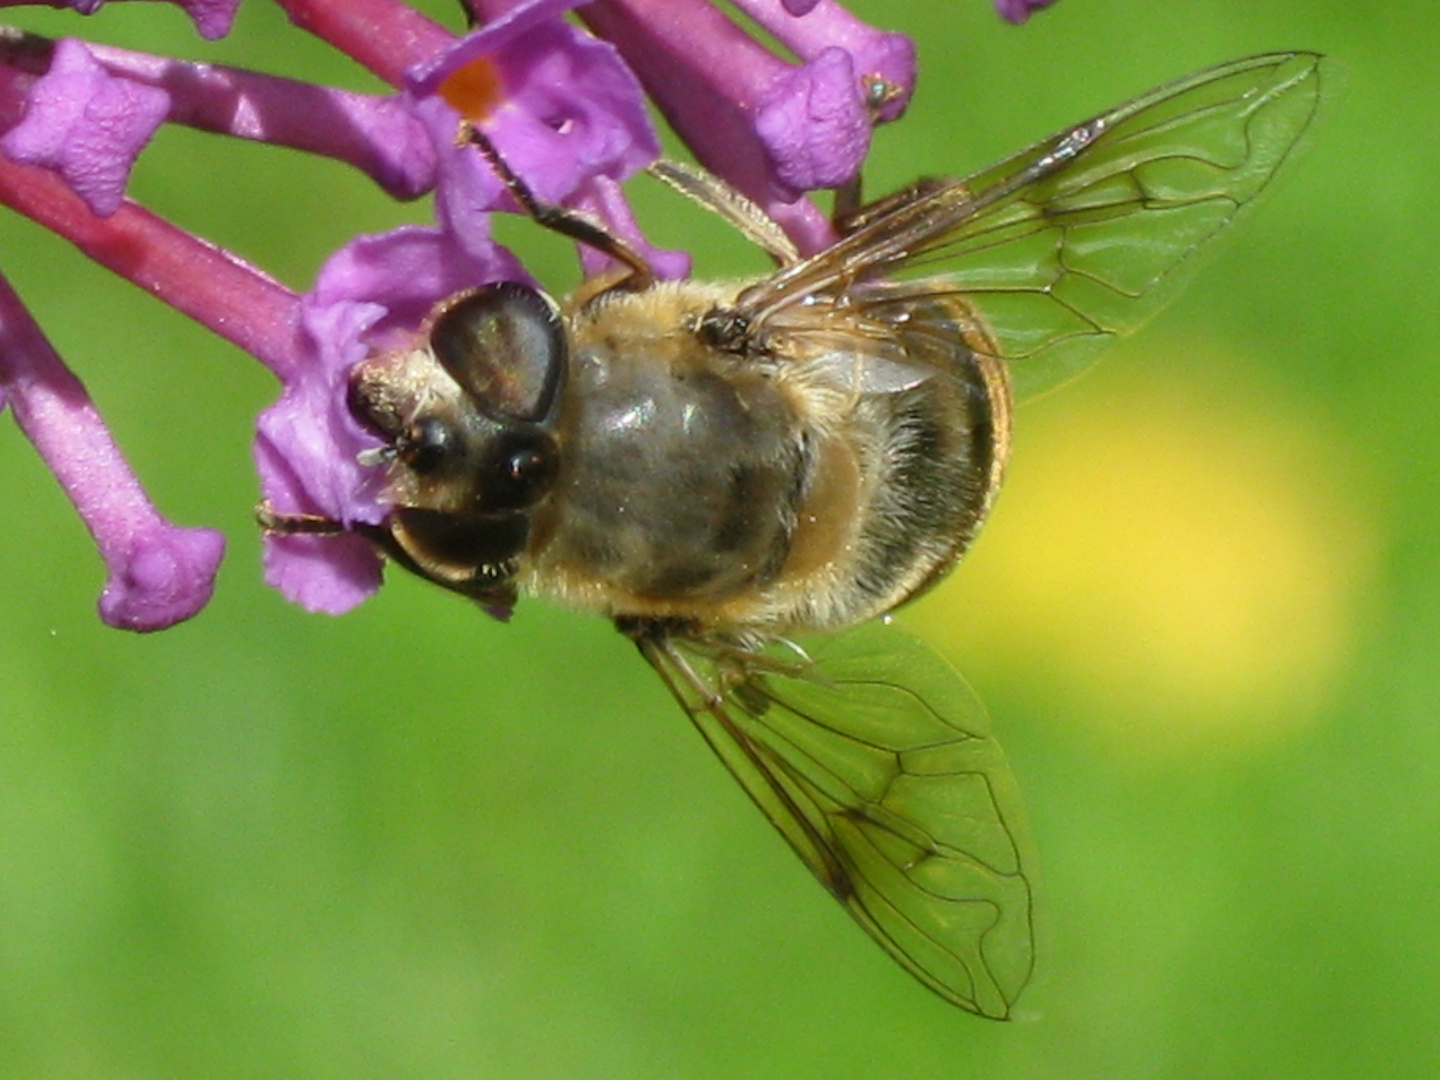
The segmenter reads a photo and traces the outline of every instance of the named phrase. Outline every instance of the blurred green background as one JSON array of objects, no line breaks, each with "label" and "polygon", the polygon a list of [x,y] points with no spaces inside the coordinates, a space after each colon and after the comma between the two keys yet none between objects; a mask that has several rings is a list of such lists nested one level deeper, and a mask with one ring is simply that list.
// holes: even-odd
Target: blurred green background
[{"label": "blurred green background", "polygon": [[[599,621],[527,606],[507,628],[398,573],[378,598],[340,620],[304,614],[261,585],[249,443],[253,416],[275,393],[259,366],[10,215],[0,221],[0,262],[95,396],[161,508],[178,521],[224,528],[231,546],[213,605],[189,625],[143,638],[104,628],[92,614],[102,568],[59,490],[11,424],[0,430],[0,773],[0,1077],[19,1078],[802,1077],[1417,1077],[1440,1067],[1440,424],[1440,144],[1439,9],[1428,0],[1362,5],[1336,0],[1065,0],[1021,29],[1000,23],[985,0],[855,4],[920,41],[923,81],[911,115],[876,139],[872,191],[924,173],[967,171],[1133,93],[1210,63],[1272,48],[1313,47],[1341,58],[1349,88],[1308,157],[1185,299],[1083,381],[1020,410],[1011,482],[987,534],[951,582],[905,617],[967,672],[988,703],[1027,794],[1043,859],[1044,956],[1017,1023],[989,1024],[942,1004],[887,960],[816,887],[699,741],[629,645]],[[328,252],[353,234],[426,217],[423,206],[394,207],[345,170],[269,149],[167,130],[143,162],[133,190],[147,203],[303,288]],[[23,12],[26,25],[369,89],[370,80],[252,0],[226,43],[200,43],[175,9],[115,4],[91,21]],[[663,240],[700,246],[707,275],[759,268],[667,195],[641,191],[642,210]],[[540,240],[539,266],[557,289],[575,280],[566,253]],[[508,233],[528,256],[534,230]]]}]

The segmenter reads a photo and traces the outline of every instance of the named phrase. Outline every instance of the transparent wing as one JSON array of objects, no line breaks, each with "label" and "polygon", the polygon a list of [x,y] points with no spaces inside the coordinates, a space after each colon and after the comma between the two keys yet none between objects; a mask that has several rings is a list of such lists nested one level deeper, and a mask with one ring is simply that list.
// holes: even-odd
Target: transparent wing
[{"label": "transparent wing", "polygon": [[994,1018],[1006,1018],[1033,967],[1032,887],[1033,851],[1016,783],[989,727],[983,707],[957,673],[930,649],[894,626],[872,623],[819,642],[808,661],[779,646],[757,653],[701,641],[667,638],[643,640],[639,644],[716,753],[805,863],[869,934],[910,972],[944,998],[968,1010]]},{"label": "transparent wing", "polygon": [[1086,365],[1098,346],[1135,329],[1172,298],[1194,272],[1209,241],[1244,214],[1303,141],[1334,81],[1334,68],[1316,53],[1281,53],[1239,60],[1186,77],[1058,134],[968,179],[934,187],[866,219],[866,224],[833,247],[758,284],[740,298],[740,307],[755,320],[765,320],[811,296],[849,297],[882,324],[903,295],[891,285],[868,293],[863,283],[919,273],[939,278],[914,284],[917,291],[953,306],[965,304],[998,356],[1009,361],[1018,396],[1027,396],[1062,382]]}]

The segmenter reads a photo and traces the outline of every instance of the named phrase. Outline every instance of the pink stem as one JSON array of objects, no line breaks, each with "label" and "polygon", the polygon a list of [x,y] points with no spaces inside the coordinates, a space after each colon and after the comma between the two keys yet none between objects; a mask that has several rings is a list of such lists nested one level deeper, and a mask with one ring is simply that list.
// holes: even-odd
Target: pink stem
[{"label": "pink stem", "polygon": [[81,252],[257,358],[282,379],[294,373],[300,361],[298,347],[299,299],[292,291],[233,254],[188,233],[127,199],[112,217],[96,217],[61,179],[44,169],[12,164],[0,157],[0,201],[73,243]]},{"label": "pink stem", "polygon": [[398,0],[275,0],[295,25],[319,37],[350,57],[392,86],[403,86],[405,71],[415,64],[431,58],[453,42],[454,34]]}]

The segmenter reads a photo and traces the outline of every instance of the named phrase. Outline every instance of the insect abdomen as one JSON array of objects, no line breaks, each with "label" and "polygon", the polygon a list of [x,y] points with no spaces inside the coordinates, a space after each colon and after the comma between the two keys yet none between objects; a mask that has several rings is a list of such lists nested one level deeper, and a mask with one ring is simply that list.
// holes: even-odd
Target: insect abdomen
[{"label": "insect abdomen", "polygon": [[664,333],[635,335],[633,319],[623,342],[607,340],[603,322],[594,335],[579,335],[571,371],[571,392],[561,424],[566,464],[555,491],[549,531],[540,526],[532,562],[537,586],[583,605],[600,607],[606,614],[689,617],[774,578],[788,552],[804,452],[797,421],[768,378],[736,367],[732,359],[690,347],[672,320]]},{"label": "insect abdomen", "polygon": [[[1004,369],[985,350],[974,320],[947,301],[907,295],[899,287],[884,305],[888,343],[880,355],[831,351],[811,361],[818,372],[873,371],[876,383],[903,379],[906,371],[918,372],[905,389],[850,394],[826,416],[823,390],[815,394],[817,403],[801,411],[812,417],[820,438],[782,582],[793,593],[792,610],[781,617],[788,629],[836,630],[889,611],[935,583],[963,554],[984,520],[1000,483],[1009,444],[1010,399]],[[863,343],[877,332],[873,312],[850,340]],[[790,329],[795,349],[804,348],[804,327]]]}]

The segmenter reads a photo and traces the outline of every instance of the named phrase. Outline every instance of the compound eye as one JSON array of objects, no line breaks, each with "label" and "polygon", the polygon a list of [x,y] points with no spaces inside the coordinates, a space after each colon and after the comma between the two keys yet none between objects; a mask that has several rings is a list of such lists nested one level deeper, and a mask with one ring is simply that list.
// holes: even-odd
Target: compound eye
[{"label": "compound eye", "polygon": [[554,405],[565,374],[567,350],[562,322],[556,304],[543,294],[523,284],[510,282],[488,285],[452,299],[431,324],[429,336],[432,353],[480,411],[494,420],[536,422],[546,418]]},{"label": "compound eye", "polygon": [[547,494],[553,485],[558,472],[559,454],[554,439],[539,430],[508,433],[497,440],[491,467],[487,472],[482,497],[483,509],[489,512],[524,509],[532,506]]},{"label": "compound eye", "polygon": [[407,431],[397,446],[399,458],[409,469],[418,474],[433,473],[441,468],[457,443],[456,433],[448,423],[437,418],[429,417],[416,421]]}]

